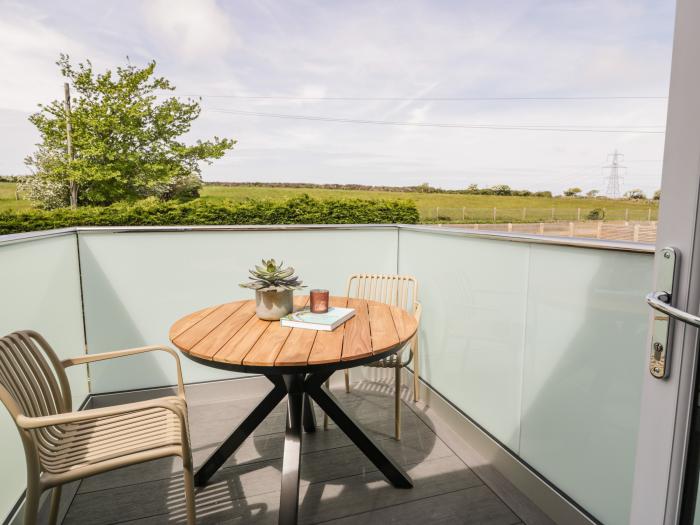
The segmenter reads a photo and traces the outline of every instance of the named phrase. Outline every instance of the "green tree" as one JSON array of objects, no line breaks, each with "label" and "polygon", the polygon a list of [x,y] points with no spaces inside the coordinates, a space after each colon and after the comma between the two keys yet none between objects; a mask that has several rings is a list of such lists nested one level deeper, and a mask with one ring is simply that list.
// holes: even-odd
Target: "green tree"
[{"label": "green tree", "polygon": [[653,195],[653,200],[660,200],[661,194],[661,190],[659,189],[660,190],[656,190]]},{"label": "green tree", "polygon": [[569,197],[574,197],[581,193],[582,189],[578,187],[571,187],[571,188],[564,190],[563,195]]},{"label": "green tree", "polygon": [[592,198],[596,198],[599,194],[600,193],[599,190],[595,189],[591,189],[593,190],[589,190],[586,194],[587,197]]},{"label": "green tree", "polygon": [[[200,163],[220,158],[235,145],[235,140],[215,138],[187,145],[180,138],[191,129],[201,110],[199,103],[191,99],[182,101],[175,97],[163,97],[162,92],[174,91],[174,87],[167,79],[153,75],[156,65],[154,60],[141,69],[131,64],[101,73],[95,72],[90,61],[73,66],[68,55],[61,54],[57,64],[76,96],[71,101],[72,109],[71,118],[74,159],[68,159],[66,152],[66,125],[67,115],[62,102],[57,100],[40,106],[40,110],[29,118],[39,131],[41,138],[36,151],[24,160],[34,173],[31,181],[25,185],[30,198],[39,198],[44,206],[49,208],[68,204],[69,194],[66,190],[72,181],[79,187],[78,205],[106,205],[119,201],[155,196],[163,199],[196,195],[201,184]],[[46,199],[47,188],[54,188],[53,199]]]},{"label": "green tree", "polygon": [[508,196],[512,194],[512,190],[509,185],[501,184],[500,185],[496,185],[491,187],[490,189],[492,190],[494,195]]},{"label": "green tree", "polygon": [[640,189],[632,189],[624,194],[624,197],[628,199],[639,200],[643,200],[647,198],[643,191]]}]

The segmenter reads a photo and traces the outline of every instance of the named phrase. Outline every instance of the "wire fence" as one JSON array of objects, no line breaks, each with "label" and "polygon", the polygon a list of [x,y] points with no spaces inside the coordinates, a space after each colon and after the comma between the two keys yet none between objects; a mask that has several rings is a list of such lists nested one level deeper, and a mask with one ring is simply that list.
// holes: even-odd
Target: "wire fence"
[{"label": "wire fence", "polygon": [[522,233],[536,235],[591,238],[637,242],[654,244],[656,240],[657,221],[584,221],[580,222],[570,221],[561,221],[559,222],[520,223],[484,223],[462,224],[449,224],[453,226],[479,231]]},{"label": "wire fence", "polygon": [[618,221],[655,221],[658,217],[658,207],[602,208],[555,208],[505,208],[495,207],[491,208],[447,207],[425,207],[419,209],[422,222],[455,223],[527,223],[569,221],[579,222],[593,220]]}]

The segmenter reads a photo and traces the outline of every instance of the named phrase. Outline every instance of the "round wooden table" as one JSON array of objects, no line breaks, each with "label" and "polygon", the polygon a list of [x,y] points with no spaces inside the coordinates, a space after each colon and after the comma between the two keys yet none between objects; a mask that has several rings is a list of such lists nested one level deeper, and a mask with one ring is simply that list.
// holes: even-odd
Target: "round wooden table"
[{"label": "round wooden table", "polygon": [[[335,423],[363,452],[396,488],[412,488],[412,482],[404,470],[381,450],[371,438],[341,407],[332,393],[322,386],[335,370],[357,366],[389,356],[403,347],[415,335],[417,324],[415,318],[403,309],[376,302],[340,297],[330,297],[331,306],[356,308],[355,316],[331,332],[283,327],[279,321],[265,321],[256,317],[254,301],[238,301],[215,306],[189,314],[173,324],[169,334],[170,340],[187,357],[199,363],[217,368],[265,375],[275,385],[261,402],[205,462],[195,474],[195,484],[202,487],[278,404],[287,396],[287,412],[279,519],[280,524],[295,524],[297,520],[302,431],[313,432],[317,428],[310,399],[314,400]],[[309,297],[297,297],[294,308],[304,307]]]}]

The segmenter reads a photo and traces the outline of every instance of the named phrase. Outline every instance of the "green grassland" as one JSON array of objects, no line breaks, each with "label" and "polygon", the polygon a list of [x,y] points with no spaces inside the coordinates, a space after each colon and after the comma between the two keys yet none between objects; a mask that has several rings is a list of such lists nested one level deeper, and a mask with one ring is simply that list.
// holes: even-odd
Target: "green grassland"
[{"label": "green grassland", "polygon": [[[372,199],[410,199],[415,202],[421,214],[421,220],[427,222],[486,222],[493,222],[493,209],[496,208],[496,222],[536,222],[553,220],[568,220],[585,219],[590,210],[598,208],[605,209],[605,220],[646,220],[650,214],[653,221],[657,218],[658,202],[647,201],[552,197],[522,197],[478,195],[357,190],[343,190],[312,188],[291,188],[248,186],[222,186],[206,185],[201,192],[201,199],[213,201],[220,200],[242,201],[249,198],[280,200],[305,194],[321,199],[353,198]],[[32,208],[31,202],[16,199],[14,182],[1,182],[0,187],[0,210]]]},{"label": "green grassland", "polygon": [[428,222],[446,221],[461,222],[463,215],[466,222],[493,222],[493,208],[496,207],[496,221],[501,222],[535,222],[552,220],[552,211],[554,207],[554,220],[576,220],[579,216],[583,221],[590,211],[597,208],[605,209],[606,220],[647,220],[651,214],[651,220],[656,220],[659,201],[613,200],[601,198],[527,197],[433,193],[403,192],[363,190],[338,190],[314,188],[292,188],[206,185],[201,192],[201,198],[209,200],[226,199],[237,201],[248,198],[261,199],[284,199],[306,193],[315,198],[323,199],[340,198],[387,199],[412,199],[416,204],[421,214],[421,220]]},{"label": "green grassland", "polygon": [[22,199],[18,200],[16,194],[16,183],[12,182],[0,182],[0,211],[15,209],[13,210],[32,208],[32,203]]}]

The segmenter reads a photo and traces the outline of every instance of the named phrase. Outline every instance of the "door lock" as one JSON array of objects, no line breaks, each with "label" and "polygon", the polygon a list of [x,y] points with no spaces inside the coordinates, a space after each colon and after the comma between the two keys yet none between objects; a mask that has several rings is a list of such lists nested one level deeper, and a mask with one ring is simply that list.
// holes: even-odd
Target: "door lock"
[{"label": "door lock", "polygon": [[656,267],[656,289],[660,291],[647,295],[647,301],[650,306],[655,309],[652,324],[651,351],[649,366],[650,373],[655,377],[661,379],[667,377],[669,368],[669,354],[668,350],[670,341],[671,331],[670,315],[668,311],[672,297],[678,257],[674,248],[667,247],[657,252]]}]

